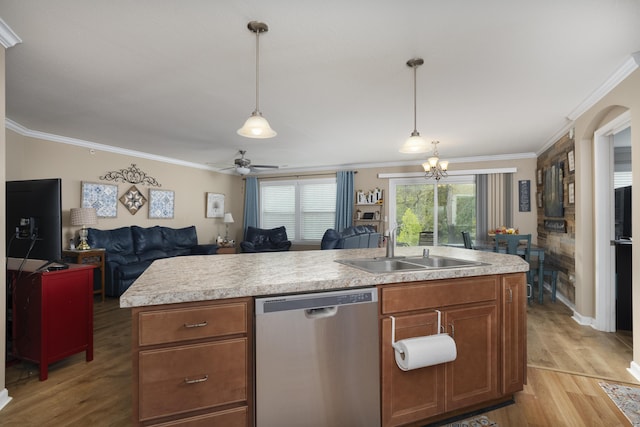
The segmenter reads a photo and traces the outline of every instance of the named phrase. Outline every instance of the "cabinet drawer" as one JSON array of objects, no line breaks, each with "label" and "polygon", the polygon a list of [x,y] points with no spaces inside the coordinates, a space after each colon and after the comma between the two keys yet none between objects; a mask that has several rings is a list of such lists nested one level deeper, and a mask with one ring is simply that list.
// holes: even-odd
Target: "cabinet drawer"
[{"label": "cabinet drawer", "polygon": [[230,304],[214,305],[201,307],[174,309],[169,309],[139,313],[139,346],[143,346],[230,335],[237,334],[243,334],[247,332],[247,303],[240,302]]},{"label": "cabinet drawer", "polygon": [[386,314],[426,309],[493,300],[497,299],[498,293],[498,276],[481,276],[477,277],[431,281],[415,284],[405,284],[397,286],[381,286],[381,306],[382,314]]},{"label": "cabinet drawer", "polygon": [[213,413],[174,421],[160,424],[155,424],[156,427],[173,427],[177,426],[184,427],[248,427],[248,408],[244,406],[241,407]]},{"label": "cabinet drawer", "polygon": [[189,345],[164,349],[141,351],[139,355],[139,416],[142,421],[160,417],[173,415],[195,410],[211,408],[222,405],[247,401],[248,387],[247,370],[248,342],[246,337],[210,343]]}]

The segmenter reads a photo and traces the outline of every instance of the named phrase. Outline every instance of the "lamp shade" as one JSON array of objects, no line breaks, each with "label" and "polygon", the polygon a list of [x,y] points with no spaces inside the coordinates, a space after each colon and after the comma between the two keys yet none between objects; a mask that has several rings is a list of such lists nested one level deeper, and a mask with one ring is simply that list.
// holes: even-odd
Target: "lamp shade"
[{"label": "lamp shade", "polygon": [[242,128],[238,129],[237,133],[242,136],[252,138],[270,138],[276,136],[277,134],[270,126],[267,120],[258,112],[254,112],[245,122]]},{"label": "lamp shade", "polygon": [[231,213],[225,213],[223,221],[225,223],[234,223],[234,220]]},{"label": "lamp shade", "polygon": [[414,133],[406,140],[402,146],[399,151],[402,153],[407,153],[409,154],[414,153],[424,153],[430,150],[427,142],[416,132]]},{"label": "lamp shade", "polygon": [[70,217],[71,225],[76,226],[80,226],[93,225],[97,224],[97,214],[95,208],[70,208]]}]

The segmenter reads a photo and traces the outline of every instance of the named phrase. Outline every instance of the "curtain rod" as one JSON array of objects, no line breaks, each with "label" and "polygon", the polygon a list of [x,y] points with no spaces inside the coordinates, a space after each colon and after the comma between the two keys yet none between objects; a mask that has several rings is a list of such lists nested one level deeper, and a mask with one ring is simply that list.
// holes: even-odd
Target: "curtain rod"
[{"label": "curtain rod", "polygon": [[[262,177],[256,176],[257,180],[264,179],[273,179],[288,178],[292,178],[309,177],[318,176],[337,175],[337,173],[335,172],[329,172],[327,173],[316,173],[310,174],[288,175],[268,176]],[[357,175],[358,171],[353,171],[355,175],[356,173]],[[243,180],[246,180],[246,177],[243,177]]]}]

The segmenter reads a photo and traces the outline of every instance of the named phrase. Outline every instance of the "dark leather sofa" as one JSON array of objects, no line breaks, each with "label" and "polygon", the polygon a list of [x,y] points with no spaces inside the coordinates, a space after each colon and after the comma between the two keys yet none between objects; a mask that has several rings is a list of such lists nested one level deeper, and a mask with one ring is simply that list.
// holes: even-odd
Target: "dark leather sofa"
[{"label": "dark leather sofa", "polygon": [[365,248],[377,248],[379,243],[380,234],[374,229],[367,226],[359,225],[357,226],[347,227],[341,233],[334,229],[329,229],[325,231],[321,243],[321,249],[342,249]]},{"label": "dark leather sofa", "polygon": [[157,226],[146,228],[135,226],[131,226],[110,230],[88,229],[88,243],[93,248],[105,248],[105,292],[107,296],[120,297],[154,260],[178,256],[193,255],[215,254],[218,249],[218,245],[198,245],[195,225],[179,229]]},{"label": "dark leather sofa", "polygon": [[288,239],[285,226],[283,226],[270,229],[263,229],[250,226],[246,229],[244,240],[239,244],[243,253],[268,252],[288,251],[291,247],[291,243]]}]

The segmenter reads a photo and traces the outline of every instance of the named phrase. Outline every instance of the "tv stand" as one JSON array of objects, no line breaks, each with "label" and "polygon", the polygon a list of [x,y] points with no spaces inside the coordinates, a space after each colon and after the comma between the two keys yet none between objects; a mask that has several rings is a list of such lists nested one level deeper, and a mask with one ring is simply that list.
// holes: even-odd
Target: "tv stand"
[{"label": "tv stand", "polygon": [[12,329],[13,353],[16,358],[31,361],[40,365],[39,379],[44,382],[48,377],[48,364],[80,352],[86,352],[86,362],[93,361],[93,265],[70,264],[67,269],[55,271],[38,270],[46,262],[42,260],[27,260],[19,271],[23,259],[9,258],[7,264],[7,275],[12,292]]}]

